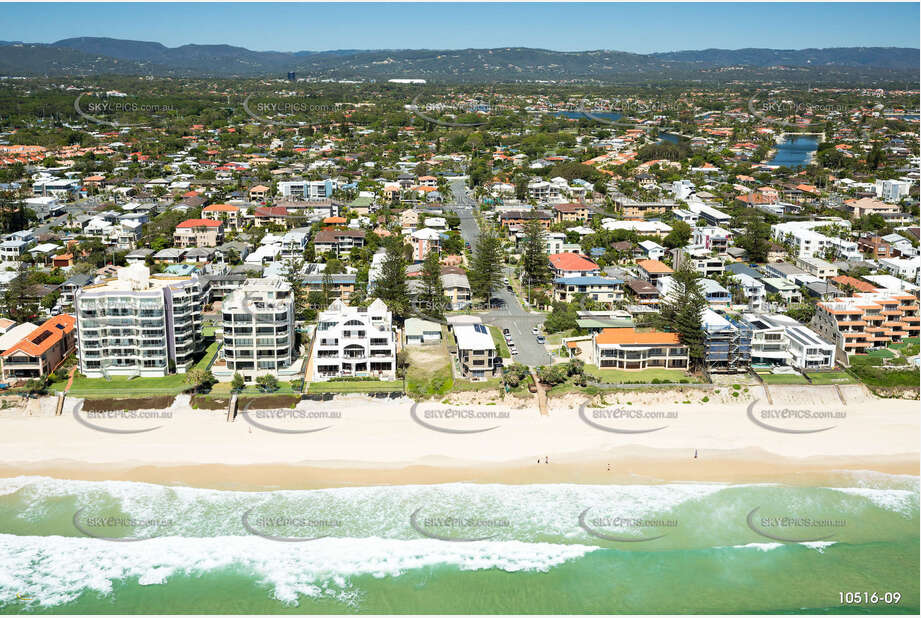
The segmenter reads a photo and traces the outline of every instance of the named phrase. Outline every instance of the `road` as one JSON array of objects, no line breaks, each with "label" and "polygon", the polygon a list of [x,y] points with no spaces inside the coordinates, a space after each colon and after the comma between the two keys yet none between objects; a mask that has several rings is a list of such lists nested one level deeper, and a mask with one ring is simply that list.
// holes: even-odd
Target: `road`
[{"label": "road", "polygon": [[[531,329],[543,323],[544,318],[543,314],[531,314],[524,309],[516,296],[505,288],[501,288],[492,295],[498,302],[498,307],[481,315],[484,323],[504,329],[509,327],[514,343],[520,353],[512,358],[517,362],[531,367],[551,364],[551,358],[542,344],[538,343]],[[473,247],[479,234],[479,229],[474,216],[476,202],[467,196],[464,181],[454,181],[452,184],[453,202],[447,205],[460,217],[461,236]],[[512,268],[506,268],[506,275],[511,279],[514,275]]]}]

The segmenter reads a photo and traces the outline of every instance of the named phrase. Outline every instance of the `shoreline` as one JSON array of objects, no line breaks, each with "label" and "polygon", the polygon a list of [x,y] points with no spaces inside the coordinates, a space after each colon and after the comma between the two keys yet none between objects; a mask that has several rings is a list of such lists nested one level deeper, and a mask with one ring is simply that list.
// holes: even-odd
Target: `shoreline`
[{"label": "shoreline", "polygon": [[625,485],[678,483],[775,484],[798,486],[848,485],[846,479],[875,474],[919,476],[919,458],[913,454],[854,458],[845,456],[834,458],[779,458],[763,451],[707,451],[695,459],[687,452],[664,452],[637,447],[606,455],[598,453],[551,457],[548,465],[535,459],[489,464],[477,462],[455,462],[451,464],[408,463],[372,467],[342,462],[332,465],[321,462],[234,465],[228,464],[128,464],[116,466],[66,460],[0,465],[0,478],[38,476],[81,481],[120,481],[230,491],[304,490],[349,487],[416,485],[459,483],[516,485],[537,484]]}]

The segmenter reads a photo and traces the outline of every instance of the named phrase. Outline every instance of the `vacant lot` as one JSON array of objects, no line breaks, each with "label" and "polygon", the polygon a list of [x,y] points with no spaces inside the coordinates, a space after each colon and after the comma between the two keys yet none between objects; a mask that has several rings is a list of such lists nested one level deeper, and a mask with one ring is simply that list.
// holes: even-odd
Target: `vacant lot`
[{"label": "vacant lot", "polygon": [[447,350],[446,343],[442,343],[419,346],[409,346],[405,348],[409,354],[409,367],[407,371],[407,393],[414,395],[428,396],[445,394],[453,388],[453,381],[451,369],[451,358]]}]

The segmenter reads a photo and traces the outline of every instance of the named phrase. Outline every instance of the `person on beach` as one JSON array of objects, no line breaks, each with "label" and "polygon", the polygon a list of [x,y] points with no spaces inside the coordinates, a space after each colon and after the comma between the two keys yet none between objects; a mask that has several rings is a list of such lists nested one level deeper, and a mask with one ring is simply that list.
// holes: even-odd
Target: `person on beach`
[{"label": "person on beach", "polygon": [[549,457],[547,456],[545,456],[544,464],[545,462],[545,464],[549,464]]},{"label": "person on beach", "polygon": [[698,459],[698,451],[696,448],[694,454],[694,459]]}]

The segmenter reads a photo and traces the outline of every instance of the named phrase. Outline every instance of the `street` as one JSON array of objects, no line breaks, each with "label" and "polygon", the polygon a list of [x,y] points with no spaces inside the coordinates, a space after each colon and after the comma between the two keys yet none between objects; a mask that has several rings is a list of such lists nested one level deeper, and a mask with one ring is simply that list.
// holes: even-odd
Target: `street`
[{"label": "street", "polygon": [[[509,328],[512,336],[512,340],[519,351],[518,355],[513,356],[513,361],[532,367],[551,364],[551,358],[543,345],[538,343],[531,329],[543,323],[544,318],[542,314],[527,312],[513,293],[503,287],[493,293],[493,298],[499,301],[499,307],[480,315],[485,323],[502,329]],[[448,205],[460,218],[460,225],[462,238],[474,247],[479,231],[474,214],[476,206],[475,201],[466,195],[464,181],[453,181],[452,186],[454,201]],[[513,270],[506,266],[505,275],[511,279],[514,275]]]}]

